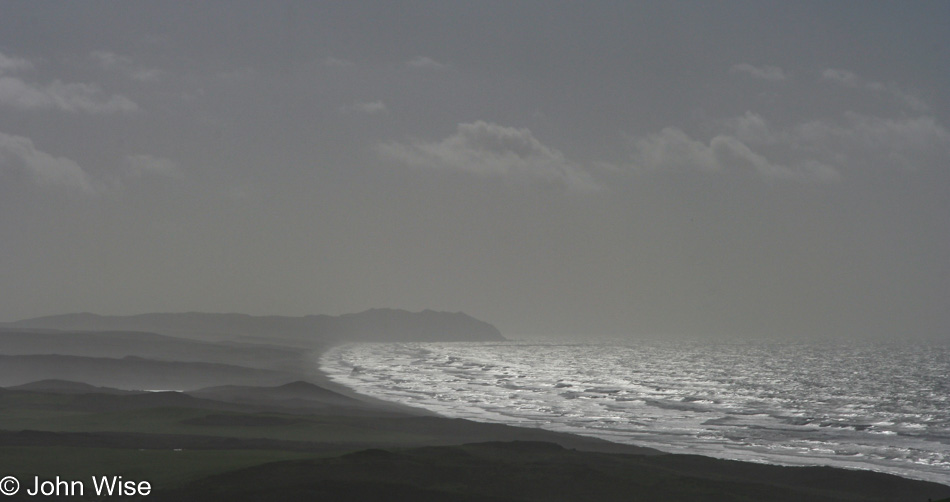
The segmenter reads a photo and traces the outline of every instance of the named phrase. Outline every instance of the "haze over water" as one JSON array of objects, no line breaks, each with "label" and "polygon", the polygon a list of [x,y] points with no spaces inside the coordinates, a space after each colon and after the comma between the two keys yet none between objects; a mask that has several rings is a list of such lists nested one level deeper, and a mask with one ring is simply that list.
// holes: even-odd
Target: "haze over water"
[{"label": "haze over water", "polygon": [[695,453],[725,458],[798,465],[826,465],[875,470],[946,483],[950,480],[950,351],[947,345],[715,344],[678,344],[655,342],[636,344],[543,344],[511,343],[415,344],[354,344],[333,349],[322,358],[321,368],[336,381],[369,395],[425,408],[443,415],[578,433],[680,453]]}]

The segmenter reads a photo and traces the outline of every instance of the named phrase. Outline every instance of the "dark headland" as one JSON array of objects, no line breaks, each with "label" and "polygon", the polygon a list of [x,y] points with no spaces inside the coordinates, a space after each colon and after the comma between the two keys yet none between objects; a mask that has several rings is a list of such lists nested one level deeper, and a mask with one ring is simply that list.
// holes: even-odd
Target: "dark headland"
[{"label": "dark headland", "polygon": [[149,500],[240,501],[249,500],[575,501],[687,500],[692,501],[920,501],[950,499],[950,486],[870,472],[818,467],[781,467],[671,454],[561,433],[452,419],[367,399],[333,385],[314,367],[316,354],[338,343],[370,341],[487,341],[504,339],[494,326],[461,313],[376,309],[349,315],[292,317],[194,313],[121,316],[70,314],[0,324],[0,476],[16,476],[24,486],[35,477],[90,480],[90,476],[115,475],[152,484]]}]

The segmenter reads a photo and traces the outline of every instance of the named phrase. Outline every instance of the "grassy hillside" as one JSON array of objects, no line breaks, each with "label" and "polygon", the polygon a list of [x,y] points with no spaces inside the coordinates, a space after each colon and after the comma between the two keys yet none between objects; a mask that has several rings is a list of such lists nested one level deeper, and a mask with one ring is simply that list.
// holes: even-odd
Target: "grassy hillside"
[{"label": "grassy hillside", "polygon": [[40,380],[53,379],[78,381],[92,385],[134,390],[182,390],[229,384],[281,384],[296,380],[296,375],[277,371],[256,369],[217,363],[160,361],[131,356],[122,359],[60,355],[0,355],[0,386],[14,386]]}]

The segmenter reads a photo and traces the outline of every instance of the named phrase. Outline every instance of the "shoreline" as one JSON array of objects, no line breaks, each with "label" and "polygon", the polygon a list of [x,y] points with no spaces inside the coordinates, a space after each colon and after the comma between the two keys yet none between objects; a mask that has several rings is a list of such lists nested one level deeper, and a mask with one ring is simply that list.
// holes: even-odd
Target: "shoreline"
[{"label": "shoreline", "polygon": [[309,367],[311,371],[304,376],[312,380],[317,385],[351,398],[361,401],[378,408],[383,411],[399,413],[407,415],[450,418],[435,412],[421,408],[385,400],[363,394],[347,386],[335,382],[320,368],[319,359],[329,350],[339,345],[313,350],[307,354],[306,359],[312,363]]},{"label": "shoreline", "polygon": [[4,415],[0,446],[0,465],[9,474],[27,481],[37,475],[78,479],[99,473],[123,473],[153,482],[155,500],[229,501],[242,500],[465,500],[471,502],[542,502],[586,500],[626,502],[630,500],[787,501],[950,501],[950,485],[869,471],[822,467],[784,467],[772,464],[724,460],[705,455],[665,453],[657,449],[544,428],[460,419],[367,396],[332,380],[316,361],[325,350],[295,353],[295,363],[294,382],[270,386],[214,386],[192,396],[177,392],[131,393],[89,392],[88,385],[67,384],[0,390],[0,403],[13,412]]},{"label": "shoreline", "polygon": [[[777,460],[774,454],[762,454],[753,450],[737,455],[724,455],[737,449],[721,447],[722,455],[718,455],[709,449],[696,449],[700,451],[690,451],[690,447],[677,447],[672,444],[660,444],[631,441],[617,441],[618,434],[598,434],[582,429],[566,426],[551,428],[530,420],[518,421],[493,420],[489,418],[473,416],[452,416],[424,408],[387,400],[361,393],[355,389],[335,381],[321,368],[320,360],[328,351],[347,344],[339,344],[314,351],[311,355],[314,365],[315,376],[321,380],[318,384],[350,397],[380,406],[389,411],[399,411],[417,415],[437,417],[452,420],[465,420],[485,424],[495,424],[518,428],[528,431],[537,429],[604,441],[623,446],[652,449],[669,455],[690,456],[695,455],[717,460],[746,463],[754,465],[766,465],[786,467],[823,467],[853,472],[866,472],[894,476],[909,480],[934,483],[950,487],[950,478],[944,478],[926,471],[911,471],[915,473],[922,472],[919,477],[907,472],[873,468],[879,464],[864,462],[849,462],[844,459],[818,457],[829,461],[825,463],[816,463],[807,456],[781,455],[786,461]],[[537,424],[530,427],[524,424]]]}]

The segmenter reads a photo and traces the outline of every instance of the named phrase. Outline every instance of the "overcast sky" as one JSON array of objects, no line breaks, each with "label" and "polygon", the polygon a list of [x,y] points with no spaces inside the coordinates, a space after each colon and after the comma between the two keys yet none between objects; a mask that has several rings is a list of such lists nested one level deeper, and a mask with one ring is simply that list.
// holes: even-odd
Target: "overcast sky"
[{"label": "overcast sky", "polygon": [[324,7],[315,2],[0,2],[0,7],[0,321],[84,310],[104,314],[193,311],[294,315],[348,313],[376,307],[462,311],[494,324],[508,336],[542,334],[950,337],[950,2],[336,2]]}]

